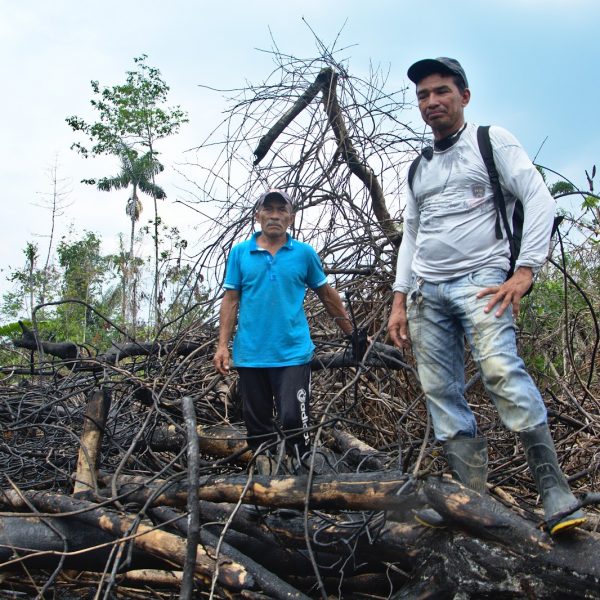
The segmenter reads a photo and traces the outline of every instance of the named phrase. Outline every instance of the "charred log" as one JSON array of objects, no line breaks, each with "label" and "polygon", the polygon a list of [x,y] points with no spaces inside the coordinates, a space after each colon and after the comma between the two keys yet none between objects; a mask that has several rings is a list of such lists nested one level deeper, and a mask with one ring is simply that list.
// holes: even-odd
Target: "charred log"
[{"label": "charred log", "polygon": [[[97,528],[117,538],[126,538],[136,547],[160,559],[179,566],[184,566],[186,551],[186,542],[182,538],[142,523],[132,517],[101,508],[93,503],[56,494],[43,492],[18,494],[12,491],[8,491],[3,494],[3,501],[13,508],[21,510],[27,508],[28,502],[42,512],[57,513],[76,513],[76,520]],[[224,556],[218,560],[219,582],[232,589],[238,590],[255,587],[254,581],[245,568]],[[203,547],[198,547],[195,568],[196,575],[210,581],[216,565],[214,560]]]},{"label": "charred log", "polygon": [[79,353],[77,345],[71,342],[62,342],[58,343],[40,340],[33,331],[26,326],[22,321],[18,321],[23,332],[22,337],[13,340],[13,344],[17,347],[27,349],[35,352],[42,351],[46,354],[67,360],[77,358]]}]

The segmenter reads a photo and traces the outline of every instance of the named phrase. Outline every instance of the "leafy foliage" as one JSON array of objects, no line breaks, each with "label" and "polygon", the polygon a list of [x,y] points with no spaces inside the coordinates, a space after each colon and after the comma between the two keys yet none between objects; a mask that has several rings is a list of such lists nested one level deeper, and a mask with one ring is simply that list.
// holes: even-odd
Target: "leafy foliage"
[{"label": "leafy foliage", "polygon": [[[598,197],[592,193],[588,194],[564,179],[560,179],[547,187],[557,199],[567,196],[582,197],[581,208],[560,209],[566,218],[557,235],[549,263],[538,277],[533,293],[524,299],[520,320],[521,338],[521,352],[526,362],[547,385],[560,379],[571,384],[589,386],[593,378],[597,378],[595,365],[600,338],[598,318],[594,308],[600,305],[600,260],[596,248],[600,234],[600,215],[598,211]],[[593,180],[588,176],[588,184],[593,190]]]},{"label": "leafy foliage", "polygon": [[[99,190],[106,191],[110,191],[128,188],[131,184],[134,190],[132,197],[136,197],[136,190],[139,189],[140,191],[156,198],[162,199],[166,198],[166,194],[163,189],[152,182],[153,175],[156,175],[164,170],[163,166],[149,151],[140,157],[137,151],[123,146],[120,156],[121,162],[121,172],[117,176],[108,178],[106,177],[97,181],[97,186]],[[94,179],[89,181],[96,183]]]},{"label": "leafy foliage", "polygon": [[99,81],[92,81],[91,85],[94,96],[90,104],[98,112],[99,122],[89,123],[77,116],[68,117],[66,121],[74,131],[83,133],[92,145],[87,146],[77,141],[72,147],[84,156],[110,154],[120,156],[124,145],[130,148],[142,146],[154,154],[154,141],[177,133],[181,125],[188,121],[186,113],[179,106],[163,108],[170,88],[162,79],[159,70],[146,64],[147,55],[144,54],[133,59],[139,70],[127,72],[126,84],[100,88]]}]

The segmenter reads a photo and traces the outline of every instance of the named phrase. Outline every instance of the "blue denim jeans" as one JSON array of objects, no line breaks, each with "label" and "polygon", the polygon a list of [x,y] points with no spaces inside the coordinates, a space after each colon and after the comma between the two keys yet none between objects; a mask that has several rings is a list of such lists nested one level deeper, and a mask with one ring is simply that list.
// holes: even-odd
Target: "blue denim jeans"
[{"label": "blue denim jeans", "polygon": [[464,359],[465,335],[487,392],[493,401],[505,426],[515,432],[531,428],[546,422],[547,414],[541,395],[517,353],[514,323],[510,307],[499,317],[494,316],[497,308],[486,314],[484,310],[491,296],[476,299],[476,294],[485,287],[500,285],[505,279],[505,272],[497,268],[484,268],[463,277],[439,283],[430,283],[415,277],[407,298],[407,312],[412,345],[417,362],[419,376],[427,401],[436,438],[442,442],[460,435],[474,437],[477,433],[476,420],[465,398]]}]

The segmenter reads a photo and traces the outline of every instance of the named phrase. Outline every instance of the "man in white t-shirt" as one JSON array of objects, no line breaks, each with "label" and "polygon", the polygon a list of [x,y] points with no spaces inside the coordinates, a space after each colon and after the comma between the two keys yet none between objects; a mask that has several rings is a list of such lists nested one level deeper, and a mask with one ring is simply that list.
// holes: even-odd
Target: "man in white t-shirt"
[{"label": "man in white t-shirt", "polygon": [[546,408],[539,392],[517,353],[514,323],[521,299],[531,286],[534,274],[546,260],[556,203],[517,139],[501,127],[490,127],[490,137],[510,222],[517,197],[523,202],[524,214],[522,244],[513,275],[507,279],[510,251],[507,236],[497,237],[497,216],[489,176],[478,146],[476,125],[464,122],[464,110],[471,97],[465,72],[457,60],[444,57],[418,61],[408,69],[408,77],[415,83],[420,114],[433,133],[434,146],[424,151],[408,193],[402,243],[399,251],[393,303],[387,330],[395,346],[413,349],[437,440],[442,441],[453,476],[466,485],[483,493],[487,477],[487,440],[478,436],[476,420],[464,396],[464,337],[468,341],[486,389],[506,427],[519,434],[544,507],[548,530],[554,534],[584,523],[585,517],[581,510],[571,511],[577,503],[558,465],[554,445],[548,428]]}]

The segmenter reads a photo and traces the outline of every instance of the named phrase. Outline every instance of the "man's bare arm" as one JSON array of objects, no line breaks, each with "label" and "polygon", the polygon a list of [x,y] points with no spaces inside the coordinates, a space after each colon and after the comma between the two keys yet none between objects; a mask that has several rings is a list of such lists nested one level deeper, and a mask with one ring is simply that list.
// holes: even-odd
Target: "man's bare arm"
[{"label": "man's bare arm", "polygon": [[219,334],[219,338],[215,355],[213,361],[214,365],[218,372],[224,375],[228,374],[230,367],[230,355],[228,347],[237,319],[239,306],[239,291],[235,290],[226,290],[223,299],[221,303],[219,316],[220,320]]},{"label": "man's bare arm", "polygon": [[328,313],[334,320],[343,332],[347,335],[351,335],[353,330],[353,326],[341,299],[337,291],[329,285],[325,284],[315,290],[315,291]]}]

